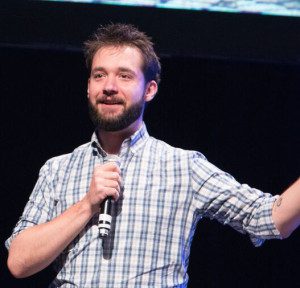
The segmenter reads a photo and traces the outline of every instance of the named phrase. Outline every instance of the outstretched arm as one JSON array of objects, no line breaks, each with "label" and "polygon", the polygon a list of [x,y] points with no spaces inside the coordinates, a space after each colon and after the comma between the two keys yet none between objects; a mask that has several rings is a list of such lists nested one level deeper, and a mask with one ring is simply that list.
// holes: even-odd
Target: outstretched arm
[{"label": "outstretched arm", "polygon": [[277,200],[274,204],[273,208],[272,215],[275,225],[281,234],[284,238],[288,237],[300,224],[300,177],[296,182],[289,187]]},{"label": "outstretched arm", "polygon": [[106,197],[111,196],[116,200],[118,199],[120,190],[120,171],[118,166],[112,163],[108,163],[101,166],[95,167],[89,190],[82,200],[70,207],[63,213],[51,221],[28,228],[19,234],[12,242],[9,251],[9,255],[7,263],[9,269],[14,276],[18,278],[28,277],[40,271],[49,265],[68,245],[80,232],[90,220],[95,213],[99,211],[99,205]]}]

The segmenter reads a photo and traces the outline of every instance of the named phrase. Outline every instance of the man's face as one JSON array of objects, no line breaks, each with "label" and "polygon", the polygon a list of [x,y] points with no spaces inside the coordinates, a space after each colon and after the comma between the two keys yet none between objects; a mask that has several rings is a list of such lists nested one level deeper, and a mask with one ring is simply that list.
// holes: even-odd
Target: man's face
[{"label": "man's face", "polygon": [[99,128],[108,131],[117,131],[126,128],[132,124],[139,124],[142,120],[144,106],[146,101],[150,101],[154,96],[157,90],[157,86],[154,80],[146,84],[141,67],[143,62],[140,51],[136,48],[128,46],[114,47],[116,46],[107,46],[98,50],[94,56],[91,69],[91,74],[88,83],[88,92],[90,115],[94,123]]}]

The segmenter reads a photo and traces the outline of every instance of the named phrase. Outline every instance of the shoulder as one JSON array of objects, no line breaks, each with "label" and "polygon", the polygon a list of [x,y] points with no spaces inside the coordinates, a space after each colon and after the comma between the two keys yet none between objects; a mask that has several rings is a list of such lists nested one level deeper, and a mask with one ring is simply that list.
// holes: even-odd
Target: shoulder
[{"label": "shoulder", "polygon": [[147,145],[147,150],[150,150],[153,155],[157,155],[160,157],[172,158],[177,160],[181,159],[181,160],[185,159],[189,161],[192,161],[198,159],[201,161],[206,161],[206,158],[201,152],[197,151],[184,149],[177,147],[171,145],[163,141],[150,136]]},{"label": "shoulder", "polygon": [[40,173],[46,172],[52,174],[59,170],[63,169],[67,167],[73,162],[77,159],[79,159],[85,157],[85,155],[89,154],[89,156],[92,152],[91,143],[89,142],[75,148],[72,152],[56,156],[49,159],[48,159],[42,167]]},{"label": "shoulder", "polygon": [[164,160],[168,162],[172,162],[176,167],[179,166],[187,168],[191,173],[197,175],[201,175],[201,177],[206,179],[212,176],[212,175],[223,174],[224,172],[209,161],[201,152],[193,150],[189,150],[175,147],[161,140],[157,139],[153,137],[150,137],[148,143],[147,143],[150,148],[147,149],[148,153],[150,153],[150,157],[155,158],[159,161]]}]

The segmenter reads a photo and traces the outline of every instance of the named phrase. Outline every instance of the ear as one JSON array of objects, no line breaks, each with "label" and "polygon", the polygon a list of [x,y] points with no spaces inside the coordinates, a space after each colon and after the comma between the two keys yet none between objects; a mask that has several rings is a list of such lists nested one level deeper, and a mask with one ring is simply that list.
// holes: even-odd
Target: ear
[{"label": "ear", "polygon": [[148,102],[152,100],[155,96],[158,90],[158,86],[156,82],[157,81],[152,80],[146,84],[146,88],[145,95],[144,97],[146,102]]},{"label": "ear", "polygon": [[90,78],[88,78],[87,89],[87,98],[89,98],[89,90],[90,82]]}]

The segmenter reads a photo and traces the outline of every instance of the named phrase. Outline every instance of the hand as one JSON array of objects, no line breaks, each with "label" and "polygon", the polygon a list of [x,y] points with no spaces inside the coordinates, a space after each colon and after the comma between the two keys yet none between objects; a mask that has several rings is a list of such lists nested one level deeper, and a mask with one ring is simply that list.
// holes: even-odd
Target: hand
[{"label": "hand", "polygon": [[96,165],[94,169],[93,174],[91,181],[89,190],[83,200],[87,201],[88,205],[91,207],[93,214],[99,211],[99,205],[108,197],[112,197],[116,201],[118,200],[120,193],[121,179],[120,172],[120,168],[114,163],[110,162],[102,165]]}]

